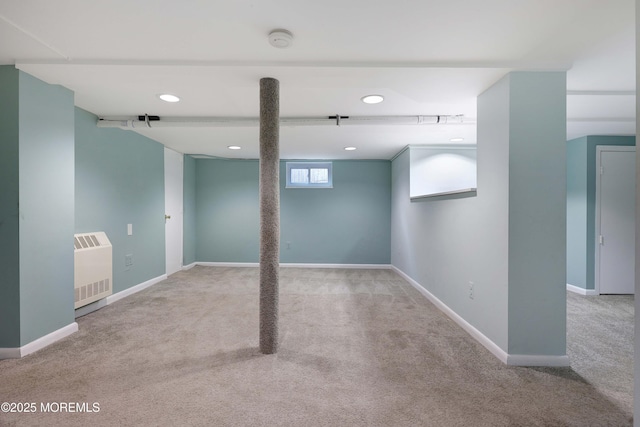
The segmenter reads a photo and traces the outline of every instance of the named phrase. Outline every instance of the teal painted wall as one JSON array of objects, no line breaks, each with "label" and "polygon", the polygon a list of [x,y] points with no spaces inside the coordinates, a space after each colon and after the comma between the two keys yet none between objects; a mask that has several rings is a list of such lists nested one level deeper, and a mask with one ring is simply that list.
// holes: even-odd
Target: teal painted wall
[{"label": "teal painted wall", "polygon": [[73,302],[74,262],[72,239],[74,222],[74,93],[60,86],[47,84],[25,73],[20,72],[20,98],[19,115],[20,137],[19,171],[20,191],[20,297],[21,346],[74,322]]},{"label": "teal painted wall", "polygon": [[74,116],[73,93],[65,88],[47,84],[10,66],[2,66],[0,70],[0,93],[2,97],[0,135],[2,139],[0,150],[0,266],[2,273],[0,291],[0,348],[17,348],[73,323],[73,249],[71,245],[74,219]]},{"label": "teal painted wall", "polygon": [[[76,107],[76,157],[75,161],[76,175],[76,190],[75,233],[105,231],[113,246],[113,288],[115,293],[165,274],[164,175],[164,148],[160,143],[130,131],[100,128],[96,126],[97,116]],[[128,253],[133,255],[133,266],[125,267],[125,257]],[[133,224],[133,236],[127,236],[127,224]]]},{"label": "teal painted wall", "polygon": [[567,141],[567,262],[567,283],[576,286],[587,288],[587,282],[587,192],[587,137]]},{"label": "teal painted wall", "polygon": [[384,264],[390,264],[391,182],[391,165],[389,161],[333,161],[333,189],[285,189],[286,162],[280,163],[281,225],[281,262],[288,263]]},{"label": "teal painted wall", "polygon": [[596,227],[595,218],[596,209],[595,202],[597,171],[596,146],[603,145],[635,146],[635,136],[589,136],[567,141],[567,283],[579,287],[587,289],[595,289],[595,231]]},{"label": "teal painted wall", "polygon": [[[281,187],[281,262],[288,263],[389,264],[390,257],[390,161],[333,161],[334,189],[285,189],[285,161],[280,165]],[[196,260],[203,262],[258,262],[259,252],[259,162],[254,160],[196,159],[196,227],[198,231],[196,246]]]},{"label": "teal painted wall", "polygon": [[259,248],[259,229],[258,192],[259,172],[257,160],[196,159],[196,259],[201,262],[258,262]]},{"label": "teal painted wall", "polygon": [[19,201],[19,170],[18,165],[19,149],[19,71],[12,66],[0,66],[0,134],[0,348],[15,348],[20,346],[20,274],[18,205]]},{"label": "teal painted wall", "polygon": [[533,355],[540,354],[566,356],[566,72],[515,72],[510,74],[510,87],[509,198],[509,354]]},{"label": "teal painted wall", "polygon": [[196,165],[196,161],[192,156],[185,155],[183,165],[183,265],[187,266],[197,261],[196,254]]}]

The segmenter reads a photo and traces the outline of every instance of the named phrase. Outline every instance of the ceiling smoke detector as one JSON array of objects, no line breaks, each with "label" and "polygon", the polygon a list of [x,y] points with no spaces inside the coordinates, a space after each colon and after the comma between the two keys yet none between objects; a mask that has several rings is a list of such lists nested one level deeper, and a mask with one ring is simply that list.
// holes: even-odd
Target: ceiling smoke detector
[{"label": "ceiling smoke detector", "polygon": [[269,43],[273,46],[277,48],[287,48],[291,45],[293,41],[293,37],[292,33],[286,30],[281,29],[277,29],[272,31],[269,35]]}]

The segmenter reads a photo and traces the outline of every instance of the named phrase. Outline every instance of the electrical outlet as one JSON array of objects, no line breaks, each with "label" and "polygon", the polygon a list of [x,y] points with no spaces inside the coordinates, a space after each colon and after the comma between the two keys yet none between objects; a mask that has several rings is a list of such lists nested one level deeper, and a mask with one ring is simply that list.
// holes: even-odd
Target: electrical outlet
[{"label": "electrical outlet", "polygon": [[288,241],[286,243],[286,248],[289,249],[290,249],[291,245],[291,243],[292,242]]},{"label": "electrical outlet", "polygon": [[474,282],[470,281],[469,282],[469,297],[470,299],[474,299]]},{"label": "electrical outlet", "polygon": [[133,255],[131,254],[127,254],[129,255],[125,255],[125,266],[129,267],[130,266],[133,264]]}]

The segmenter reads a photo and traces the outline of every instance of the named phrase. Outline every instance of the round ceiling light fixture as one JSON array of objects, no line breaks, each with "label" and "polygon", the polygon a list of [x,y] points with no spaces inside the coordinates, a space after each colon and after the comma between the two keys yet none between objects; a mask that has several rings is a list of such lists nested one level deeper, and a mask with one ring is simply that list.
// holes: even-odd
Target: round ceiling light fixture
[{"label": "round ceiling light fixture", "polygon": [[372,95],[368,95],[361,98],[361,101],[367,104],[374,104],[381,103],[384,99],[383,95],[378,95],[374,94]]},{"label": "round ceiling light fixture", "polygon": [[344,147],[344,150],[349,151],[353,151],[357,149],[356,147],[352,146],[347,146],[349,147]]},{"label": "round ceiling light fixture", "polygon": [[290,47],[293,41],[293,34],[287,30],[282,29],[278,29],[271,32],[268,37],[269,43],[273,46],[277,48],[286,48]]},{"label": "round ceiling light fixture", "polygon": [[452,138],[451,137],[450,142],[459,142],[464,141],[464,138],[460,137],[455,137],[457,138]]},{"label": "round ceiling light fixture", "polygon": [[162,100],[166,102],[172,103],[179,102],[180,100],[180,98],[178,96],[170,94],[161,94],[157,96]]},{"label": "round ceiling light fixture", "polygon": [[231,145],[227,147],[228,149],[233,150],[240,150],[241,148],[240,146],[232,145]]}]

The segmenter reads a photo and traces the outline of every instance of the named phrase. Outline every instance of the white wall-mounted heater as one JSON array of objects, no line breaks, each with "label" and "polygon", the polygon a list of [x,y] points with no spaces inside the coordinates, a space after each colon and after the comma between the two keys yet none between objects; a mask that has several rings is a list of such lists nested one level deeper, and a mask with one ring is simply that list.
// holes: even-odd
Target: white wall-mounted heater
[{"label": "white wall-mounted heater", "polygon": [[74,271],[75,309],[99,300],[112,294],[112,245],[104,232],[81,233],[74,235]]}]

